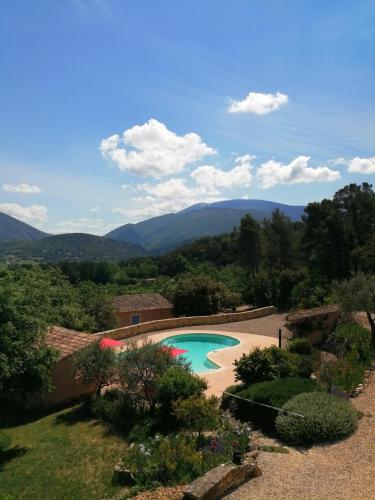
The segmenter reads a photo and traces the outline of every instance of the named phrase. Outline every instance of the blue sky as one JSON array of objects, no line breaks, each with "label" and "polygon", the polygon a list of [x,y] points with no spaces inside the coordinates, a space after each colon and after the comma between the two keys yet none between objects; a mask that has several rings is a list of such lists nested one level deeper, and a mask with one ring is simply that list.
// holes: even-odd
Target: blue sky
[{"label": "blue sky", "polygon": [[292,204],[302,204],[327,197],[349,182],[375,181],[375,0],[190,0],[186,2],[162,0],[3,0],[0,5],[0,210],[50,232],[83,231],[102,234],[119,225],[178,210],[196,202],[245,197],[267,199]]}]

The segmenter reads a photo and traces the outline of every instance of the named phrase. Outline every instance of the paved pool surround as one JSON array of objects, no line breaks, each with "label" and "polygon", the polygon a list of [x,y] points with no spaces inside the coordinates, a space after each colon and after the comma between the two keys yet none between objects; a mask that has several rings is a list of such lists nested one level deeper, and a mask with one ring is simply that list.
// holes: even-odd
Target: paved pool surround
[{"label": "paved pool surround", "polygon": [[239,344],[208,353],[206,357],[221,368],[205,372],[200,372],[199,376],[206,379],[208,384],[207,395],[212,395],[221,396],[223,390],[230,385],[236,383],[234,379],[233,364],[234,360],[240,358],[243,353],[247,353],[256,347],[264,348],[274,345],[278,345],[278,340],[273,337],[259,335],[247,333],[220,331],[205,331],[202,327],[201,329],[177,330],[170,330],[149,334],[140,335],[136,340],[143,341],[141,340],[147,338],[155,342],[159,342],[171,336],[183,335],[187,333],[202,334],[215,334],[233,337],[239,341]]}]

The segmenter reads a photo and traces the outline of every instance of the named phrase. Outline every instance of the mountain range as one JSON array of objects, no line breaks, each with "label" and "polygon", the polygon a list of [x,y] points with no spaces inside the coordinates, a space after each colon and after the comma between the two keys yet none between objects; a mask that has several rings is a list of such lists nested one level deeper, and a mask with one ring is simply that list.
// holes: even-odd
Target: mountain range
[{"label": "mountain range", "polygon": [[299,221],[304,211],[304,206],[294,206],[263,200],[253,200],[240,199],[196,204],[178,212],[166,214],[133,224],[126,224],[110,232],[103,237],[80,233],[56,235],[50,235],[39,230],[6,214],[0,213],[0,259],[11,261],[25,261],[54,262],[60,260],[89,260],[98,261],[103,260],[116,261],[149,254],[161,254],[204,236],[212,236],[230,232],[234,227],[239,225],[241,219],[245,214],[249,214],[259,221],[269,218],[273,210],[278,209],[285,213],[292,221]]},{"label": "mountain range", "polygon": [[160,254],[174,249],[183,244],[204,236],[218,235],[232,231],[234,227],[239,225],[241,219],[245,214],[249,214],[257,220],[261,221],[270,217],[273,210],[278,209],[285,213],[293,221],[299,221],[304,211],[304,206],[294,206],[263,200],[254,200],[238,199],[221,201],[208,204],[204,203],[193,205],[177,213],[172,213],[156,217],[134,224],[126,224],[110,232],[106,236],[118,241],[124,241],[139,244],[151,252]]}]

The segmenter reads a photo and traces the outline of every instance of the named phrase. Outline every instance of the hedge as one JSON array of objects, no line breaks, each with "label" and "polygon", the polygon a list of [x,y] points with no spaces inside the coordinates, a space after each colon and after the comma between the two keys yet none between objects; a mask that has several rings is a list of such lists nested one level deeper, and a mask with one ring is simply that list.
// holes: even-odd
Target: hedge
[{"label": "hedge", "polygon": [[280,438],[287,443],[293,444],[306,445],[330,441],[335,441],[347,437],[355,431],[357,425],[358,413],[349,402],[341,398],[322,392],[314,392],[310,393],[303,393],[294,397],[285,404],[282,409],[303,415],[303,418],[287,414],[279,414],[275,421],[276,430]]},{"label": "hedge", "polygon": [[[236,395],[264,404],[280,408],[291,398],[298,394],[321,390],[314,380],[296,377],[290,377],[281,379],[254,384],[244,390],[237,393]],[[267,432],[274,432],[275,428],[274,426],[278,411],[267,408],[241,400],[235,398],[235,403],[231,403],[234,409],[234,413],[237,418],[246,421],[250,421],[256,426]]]}]

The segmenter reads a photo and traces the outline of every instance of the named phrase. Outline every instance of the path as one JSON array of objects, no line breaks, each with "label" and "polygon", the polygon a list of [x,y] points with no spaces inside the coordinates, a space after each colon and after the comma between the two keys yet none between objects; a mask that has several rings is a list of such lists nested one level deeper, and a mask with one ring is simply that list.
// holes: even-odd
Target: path
[{"label": "path", "polygon": [[273,499],[278,500],[371,500],[375,498],[375,375],[374,372],[366,389],[353,403],[364,415],[355,434],[346,440],[333,445],[317,446],[303,452],[290,448],[290,454],[269,453],[261,452],[258,461],[264,475],[247,483],[225,498],[227,500]]}]

